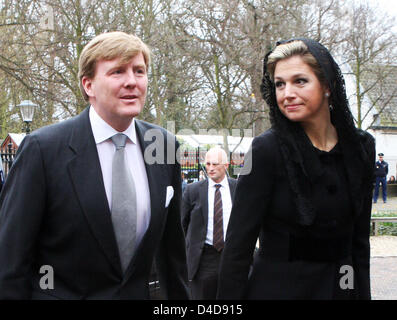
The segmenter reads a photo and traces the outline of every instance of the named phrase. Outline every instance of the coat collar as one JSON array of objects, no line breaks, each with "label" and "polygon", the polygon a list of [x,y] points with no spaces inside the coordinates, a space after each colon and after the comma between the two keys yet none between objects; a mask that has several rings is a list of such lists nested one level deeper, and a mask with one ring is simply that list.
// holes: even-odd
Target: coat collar
[{"label": "coat collar", "polygon": [[232,203],[234,198],[234,197],[237,184],[235,180],[234,181],[230,178],[228,178],[229,186],[231,195]]},{"label": "coat collar", "polygon": [[203,219],[203,220],[205,223],[205,230],[207,230],[208,222],[208,186],[209,184],[207,179],[201,181],[201,184],[199,188],[199,194],[201,206],[201,212]]},{"label": "coat collar", "polygon": [[[131,275],[137,266],[137,261],[150,261],[152,260],[143,258],[153,255],[155,251],[157,243],[155,239],[159,238],[158,235],[161,230],[163,220],[164,222],[165,207],[166,191],[168,186],[166,181],[170,181],[167,177],[167,172],[164,165],[161,161],[153,163],[146,158],[150,152],[154,159],[162,159],[166,161],[165,138],[160,128],[156,128],[151,125],[139,120],[135,120],[135,126],[137,138],[139,142],[144,159],[148,182],[150,195],[151,216],[148,228],[139,245],[136,249],[134,254],[126,271],[124,282],[127,281],[129,276]],[[157,154],[160,157],[156,158]]]},{"label": "coat collar", "polygon": [[[209,183],[208,179],[201,181],[200,180],[199,193],[201,208],[201,212],[203,219],[205,223],[205,230],[207,230],[208,220],[208,213],[209,209],[208,204],[208,191]],[[231,196],[232,201],[233,201],[237,183],[231,183],[232,179],[228,178],[227,177],[228,180],[229,188]]]},{"label": "coat collar", "polygon": [[107,200],[98,154],[89,119],[88,107],[82,113],[74,118],[75,124],[72,131],[69,143],[69,147],[75,154],[68,164],[69,173],[74,186],[75,191],[83,212],[94,236],[111,264],[116,270],[121,273],[121,266],[116,239],[112,225],[110,209]]},{"label": "coat collar", "polygon": [[[93,234],[110,263],[118,273],[122,275],[121,265],[117,243],[111,219],[111,214],[107,200],[98,154],[89,119],[88,107],[79,115],[74,118],[75,124],[68,144],[74,155],[67,166],[81,207]],[[145,161],[146,170],[150,192],[151,216],[149,226],[126,271],[124,278],[125,282],[136,267],[137,257],[142,257],[154,253],[156,233],[160,229],[162,220],[160,216],[164,211],[166,192],[166,172],[161,164],[149,164]],[[144,156],[147,148],[153,149],[157,152],[161,152],[163,143],[157,135],[154,140],[146,139],[145,134],[148,128],[139,119],[135,123],[137,136]]]}]

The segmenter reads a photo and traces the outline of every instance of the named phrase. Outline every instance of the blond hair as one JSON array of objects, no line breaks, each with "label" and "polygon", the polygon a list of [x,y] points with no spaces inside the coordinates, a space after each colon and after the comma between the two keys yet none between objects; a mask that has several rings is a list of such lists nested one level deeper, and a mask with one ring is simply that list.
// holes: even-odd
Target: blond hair
[{"label": "blond hair", "polygon": [[149,70],[150,60],[150,55],[151,53],[149,48],[141,39],[134,35],[117,31],[115,32],[110,32],[101,34],[92,39],[84,48],[79,59],[79,70],[78,75],[80,90],[85,100],[88,101],[88,97],[82,84],[82,78],[87,77],[91,79],[95,78],[96,63],[100,60],[112,60],[117,58],[121,58],[121,63],[127,63],[138,54],[142,52],[145,61],[146,69]]},{"label": "blond hair", "polygon": [[328,86],[328,84],[323,71],[322,71],[321,67],[315,58],[310,52],[308,48],[304,42],[300,40],[295,40],[290,42],[282,44],[277,46],[269,56],[267,62],[267,69],[269,73],[272,80],[274,80],[274,74],[277,62],[281,60],[289,58],[293,56],[300,56],[305,63],[311,68],[317,77],[320,82],[324,85]]}]

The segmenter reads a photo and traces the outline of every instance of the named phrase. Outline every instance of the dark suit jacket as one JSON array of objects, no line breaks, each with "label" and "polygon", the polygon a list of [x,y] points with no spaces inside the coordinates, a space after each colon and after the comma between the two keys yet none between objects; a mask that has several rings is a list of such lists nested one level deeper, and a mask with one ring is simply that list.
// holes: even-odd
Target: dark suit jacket
[{"label": "dark suit jacket", "polygon": [[[351,298],[370,299],[369,270],[369,234],[371,207],[372,181],[368,178],[365,183],[361,178],[371,175],[364,172],[350,183],[342,184],[337,188],[343,188],[343,192],[338,191],[332,197],[327,190],[327,186],[321,179],[315,181],[312,190],[312,195],[316,205],[322,205],[323,210],[319,210],[313,224],[308,226],[300,225],[286,169],[274,131],[270,130],[252,140],[252,147],[247,157],[247,162],[252,167],[250,173],[240,175],[238,182],[221,261],[218,289],[218,299],[316,299]],[[341,290],[339,281],[343,275],[340,271],[343,265],[352,266],[354,271],[354,290]],[[340,210],[327,210],[327,205],[338,207],[339,198],[350,198],[352,203],[363,203],[358,212],[351,207]],[[367,134],[362,134],[363,145],[372,159],[375,154],[373,139]],[[345,173],[354,171],[361,164],[344,158],[346,164]],[[260,241],[260,246],[251,270],[251,263],[258,236]]]},{"label": "dark suit jacket", "polygon": [[[151,217],[149,226],[123,277],[109,206],[107,200],[97,151],[89,120],[88,108],[79,115],[60,123],[39,129],[24,138],[0,197],[0,299],[149,299],[148,281],[153,260],[156,252],[161,285],[165,298],[176,299],[188,299],[186,283],[187,278],[184,236],[181,226],[180,212],[181,189],[179,164],[165,164],[157,163],[149,165],[145,162],[151,199]],[[176,143],[175,138],[160,127],[136,120],[136,132],[143,151],[158,152],[163,159],[167,159],[167,143]],[[42,276],[39,272],[42,265],[52,266],[54,273],[54,289],[41,289],[39,283]],[[174,195],[168,207],[165,207],[167,186],[173,186]],[[146,141],[143,136],[151,129],[158,129],[156,138]]]},{"label": "dark suit jacket", "polygon": [[[193,279],[198,269],[201,256],[204,246],[207,234],[208,218],[208,180],[203,180],[192,184],[188,184],[183,195],[182,206],[182,224],[186,239],[187,260],[188,268],[188,273],[189,281]],[[231,195],[232,203],[233,200],[237,183],[237,179],[228,178],[229,187]]]}]

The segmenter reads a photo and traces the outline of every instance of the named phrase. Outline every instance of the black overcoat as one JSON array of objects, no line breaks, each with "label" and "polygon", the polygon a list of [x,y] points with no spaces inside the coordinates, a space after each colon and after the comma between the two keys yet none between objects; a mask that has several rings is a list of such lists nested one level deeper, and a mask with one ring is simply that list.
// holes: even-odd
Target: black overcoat
[{"label": "black overcoat", "polygon": [[[297,208],[294,201],[285,165],[274,130],[270,129],[253,140],[248,163],[248,173],[239,177],[220,268],[218,298],[223,299],[343,299],[370,299],[369,265],[370,251],[369,239],[372,189],[369,181],[363,181],[360,176],[369,176],[364,172],[357,174],[357,181],[350,181],[353,176],[347,174],[344,178],[346,183],[341,186],[344,194],[335,191],[329,192],[321,179],[314,181],[312,199],[318,209],[312,225],[301,225]],[[368,134],[361,132],[360,136],[367,153],[374,159],[374,139]],[[348,159],[344,172],[357,172],[364,167]],[[260,247],[255,256],[252,269],[251,264],[255,246],[258,236],[260,241]],[[347,277],[347,270],[353,270],[354,282],[352,288]],[[346,208],[337,207],[346,200],[351,205],[346,215]],[[329,211],[323,206],[328,204],[337,209]]]}]

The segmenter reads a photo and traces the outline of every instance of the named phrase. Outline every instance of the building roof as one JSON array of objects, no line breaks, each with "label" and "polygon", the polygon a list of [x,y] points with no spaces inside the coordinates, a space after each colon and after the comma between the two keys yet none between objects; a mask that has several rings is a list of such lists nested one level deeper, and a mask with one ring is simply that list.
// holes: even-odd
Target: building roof
[{"label": "building roof", "polygon": [[6,138],[2,141],[1,145],[1,149],[5,149],[10,141],[14,144],[14,148],[18,148],[22,141],[26,135],[25,133],[9,133]]},{"label": "building roof", "polygon": [[14,142],[17,146],[19,146],[26,135],[25,133],[9,133],[10,137]]},{"label": "building roof", "polygon": [[362,80],[362,90],[367,91],[368,89],[367,97],[369,98],[370,102],[375,108],[374,112],[376,113],[373,124],[371,125],[371,129],[382,129],[397,130],[397,65],[373,65],[368,71],[363,73]]}]

